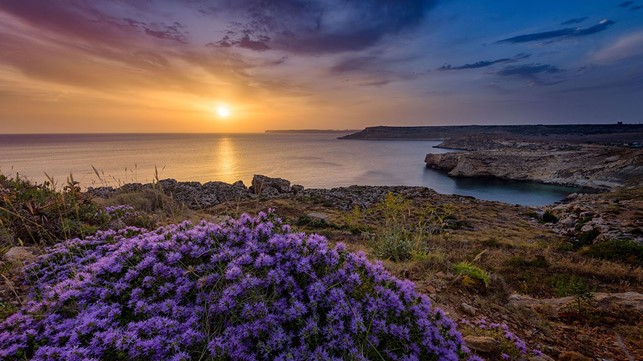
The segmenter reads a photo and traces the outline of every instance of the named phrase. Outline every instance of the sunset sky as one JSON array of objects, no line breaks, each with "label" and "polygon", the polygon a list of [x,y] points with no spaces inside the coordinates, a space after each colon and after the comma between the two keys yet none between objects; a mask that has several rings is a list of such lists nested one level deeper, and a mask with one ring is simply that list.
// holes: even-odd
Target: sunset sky
[{"label": "sunset sky", "polygon": [[157,132],[245,132],[292,128],[356,129],[374,125],[423,125],[641,122],[643,113],[643,0],[488,1],[296,0],[66,0],[0,0],[0,133]]}]

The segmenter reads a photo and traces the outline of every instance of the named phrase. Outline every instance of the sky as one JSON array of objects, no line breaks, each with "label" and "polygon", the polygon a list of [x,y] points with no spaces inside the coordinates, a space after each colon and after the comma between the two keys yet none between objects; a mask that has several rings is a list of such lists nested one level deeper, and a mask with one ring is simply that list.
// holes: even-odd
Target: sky
[{"label": "sky", "polygon": [[547,124],[643,122],[643,1],[581,0],[550,1],[380,0],[29,0],[1,0],[0,5],[0,133],[259,132],[269,129],[356,129],[378,125]]}]

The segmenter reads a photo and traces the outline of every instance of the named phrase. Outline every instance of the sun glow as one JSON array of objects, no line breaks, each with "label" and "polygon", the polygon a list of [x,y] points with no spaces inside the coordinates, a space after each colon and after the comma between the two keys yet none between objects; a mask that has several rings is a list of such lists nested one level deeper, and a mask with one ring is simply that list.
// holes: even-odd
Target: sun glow
[{"label": "sun glow", "polygon": [[226,105],[220,105],[216,107],[216,111],[217,115],[221,118],[228,118],[231,114],[230,108]]}]

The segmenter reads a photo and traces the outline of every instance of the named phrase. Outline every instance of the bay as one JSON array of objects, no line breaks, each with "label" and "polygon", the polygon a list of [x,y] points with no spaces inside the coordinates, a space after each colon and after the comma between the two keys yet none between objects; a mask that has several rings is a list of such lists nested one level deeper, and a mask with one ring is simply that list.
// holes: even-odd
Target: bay
[{"label": "bay", "polygon": [[578,190],[573,188],[530,183],[483,179],[456,179],[448,177],[446,173],[426,168],[423,160],[427,153],[442,153],[449,151],[432,147],[439,141],[372,141],[335,139],[343,134],[334,132],[328,133],[191,134],[98,134],[0,135],[0,171],[6,175],[18,173],[34,181],[41,182],[52,176],[60,186],[70,174],[84,187],[106,185],[119,185],[131,182],[147,183],[154,180],[157,172],[160,179],[173,178],[179,181],[222,181],[230,183],[241,180],[248,186],[254,174],[284,178],[308,188],[327,188],[355,185],[391,185],[424,186],[445,194],[457,194],[521,205],[544,205],[553,203]]}]

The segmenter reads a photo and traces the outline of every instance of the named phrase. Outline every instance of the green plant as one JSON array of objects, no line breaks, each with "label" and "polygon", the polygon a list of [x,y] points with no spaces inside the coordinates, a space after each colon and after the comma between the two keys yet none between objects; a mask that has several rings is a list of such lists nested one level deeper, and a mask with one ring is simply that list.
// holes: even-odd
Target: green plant
[{"label": "green plant", "polygon": [[573,301],[570,307],[578,314],[584,314],[585,312],[592,304],[594,296],[587,283],[583,278],[572,275],[573,276],[561,275],[556,275],[550,279],[550,283],[554,286],[558,297],[573,296]]},{"label": "green plant", "polygon": [[472,282],[474,283],[481,282],[485,287],[489,287],[490,281],[490,276],[488,272],[481,268],[471,263],[463,261],[458,263],[453,266],[458,276],[463,278],[463,284],[467,285]]},{"label": "green plant", "polygon": [[414,244],[408,236],[403,230],[393,229],[389,229],[375,236],[371,241],[371,247],[372,245],[374,255],[379,258],[384,259],[391,260],[395,262],[406,261],[412,259],[414,248]]},{"label": "green plant", "polygon": [[536,255],[533,260],[527,259],[521,256],[515,256],[510,258],[506,261],[507,265],[514,267],[521,268],[545,268],[549,267],[549,263],[544,256],[540,255]]},{"label": "green plant", "polygon": [[61,240],[89,235],[107,224],[108,218],[80,189],[79,185],[71,175],[67,178],[67,182],[60,190],[56,189],[56,184],[52,177],[42,184],[35,184],[17,175],[14,179],[0,174],[0,228],[4,245],[19,245],[51,244]]},{"label": "green plant", "polygon": [[572,245],[574,249],[578,249],[584,246],[591,245],[596,238],[597,238],[600,233],[597,229],[593,228],[591,230],[580,233],[576,239],[572,241]]},{"label": "green plant", "polygon": [[383,229],[372,237],[370,242],[374,255],[379,258],[391,260],[396,262],[409,260],[414,257],[419,257],[427,251],[428,241],[431,235],[431,230],[429,226],[430,221],[425,218],[420,217],[420,220],[412,221],[413,209],[411,201],[400,195],[396,195],[389,193],[384,200],[376,206],[376,210],[382,214],[383,218]]},{"label": "green plant", "polygon": [[549,210],[548,210],[544,212],[542,218],[543,223],[557,223],[558,221],[558,217],[557,217]]},{"label": "green plant", "polygon": [[613,239],[596,243],[581,250],[581,253],[590,257],[614,261],[619,261],[632,264],[633,265],[643,265],[643,245],[637,242],[630,240],[623,240]]}]

